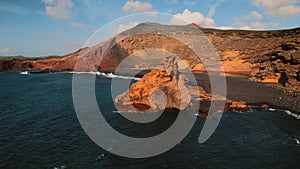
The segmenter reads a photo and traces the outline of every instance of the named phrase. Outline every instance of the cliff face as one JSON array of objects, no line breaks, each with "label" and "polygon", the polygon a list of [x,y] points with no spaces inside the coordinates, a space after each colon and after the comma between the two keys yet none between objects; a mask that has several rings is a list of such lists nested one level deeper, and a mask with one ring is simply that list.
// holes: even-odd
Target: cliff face
[{"label": "cliff face", "polygon": [[[132,63],[124,66],[126,68],[152,67],[157,63],[161,62],[162,58],[153,57],[157,55],[148,51],[137,54],[137,52],[149,49],[161,49],[174,54],[182,58],[182,62],[190,67],[193,71],[205,71],[205,68],[194,52],[186,45],[180,41],[160,33],[167,30],[171,33],[178,33],[183,34],[191,32],[191,27],[201,29],[215,47],[221,58],[225,72],[232,73],[242,73],[249,76],[251,80],[266,82],[278,82],[281,76],[281,81],[286,81],[286,86],[293,89],[300,89],[299,80],[300,82],[300,28],[287,30],[271,31],[255,31],[233,30],[226,30],[206,29],[192,25],[182,26],[171,26],[149,23],[144,23],[122,33],[116,37],[93,47],[77,51],[67,55],[59,57],[49,57],[37,59],[0,59],[0,71],[14,71],[34,69],[41,70],[46,69],[52,71],[69,71],[73,70],[77,59],[85,60],[85,64],[79,66],[81,71],[95,71],[98,65],[102,68],[115,68],[129,55],[135,54]],[[102,63],[96,63],[91,55],[103,58]],[[199,34],[195,33],[192,37],[199,38]],[[286,78],[282,78],[282,73],[286,73]],[[107,49],[109,45],[109,49],[106,53],[102,52]],[[139,30],[144,30],[142,34]]]}]

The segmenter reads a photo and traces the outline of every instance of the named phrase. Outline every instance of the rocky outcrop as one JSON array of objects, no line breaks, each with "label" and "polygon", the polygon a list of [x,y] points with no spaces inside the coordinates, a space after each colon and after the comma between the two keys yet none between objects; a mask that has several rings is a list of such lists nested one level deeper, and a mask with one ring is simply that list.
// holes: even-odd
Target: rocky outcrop
[{"label": "rocky outcrop", "polygon": [[240,111],[247,111],[251,110],[251,107],[247,105],[247,103],[243,101],[234,101],[228,100],[227,103],[228,109]]},{"label": "rocky outcrop", "polygon": [[135,83],[130,86],[129,90],[120,95],[115,98],[115,101],[118,111],[130,111],[134,108],[139,111],[145,112],[148,111],[154,112],[166,109],[177,109],[182,110],[188,108],[190,104],[191,100],[191,96],[189,92],[187,82],[188,79],[182,74],[178,70],[178,66],[175,57],[170,56],[166,57],[162,63],[150,72],[144,75],[142,79]]},{"label": "rocky outcrop", "polygon": [[[300,79],[297,73],[300,69],[300,28],[295,29],[272,31],[244,31],[232,30],[224,31],[209,29],[205,29],[203,30],[219,52],[220,56],[221,56],[225,71],[234,72],[234,68],[238,74],[238,72],[243,72],[250,77],[250,80],[264,82],[269,82],[278,83],[282,73],[286,73],[288,79],[286,87],[295,90],[300,90]],[[229,56],[228,53],[232,53]]]},{"label": "rocky outcrop", "polygon": [[[253,63],[253,67],[254,69],[251,73],[251,80],[266,82],[272,81],[282,83],[284,86],[294,90],[300,90],[300,86],[299,75],[298,73],[300,69],[300,45],[294,42],[289,43],[284,43],[273,48],[273,50],[266,51],[264,54],[260,54],[262,59],[258,62]],[[281,81],[282,74],[286,75],[285,80]]]},{"label": "rocky outcrop", "polygon": [[[209,112],[216,113],[214,112],[219,112],[220,110],[225,113],[229,110],[232,110],[244,112],[252,110],[252,107],[248,105],[245,101],[236,101],[227,99],[223,96],[213,96],[205,91],[203,87],[199,86],[195,87],[190,86],[189,89],[190,93],[192,96],[192,102],[198,102],[199,106],[198,117],[202,118],[206,118],[209,116]],[[218,103],[216,107],[211,107],[211,102],[221,102],[225,104],[219,104],[221,105],[225,105],[222,107],[218,107]]]}]

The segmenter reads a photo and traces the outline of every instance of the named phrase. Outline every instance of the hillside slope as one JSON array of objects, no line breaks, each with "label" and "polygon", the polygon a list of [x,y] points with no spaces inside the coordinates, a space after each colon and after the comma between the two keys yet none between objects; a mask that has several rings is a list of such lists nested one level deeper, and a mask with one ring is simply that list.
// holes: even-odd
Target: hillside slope
[{"label": "hillside slope", "polygon": [[[250,79],[255,81],[270,82],[277,82],[283,74],[286,74],[287,87],[292,89],[299,90],[300,72],[300,28],[286,30],[268,31],[223,30],[211,29],[202,28],[194,24],[183,26],[162,25],[154,23],[144,23],[122,33],[115,37],[90,48],[86,48],[64,56],[58,57],[34,58],[35,59],[25,58],[10,59],[6,58],[0,59],[0,71],[42,70],[55,71],[72,71],[77,59],[85,60],[85,64],[79,66],[81,71],[95,71],[98,65],[102,68],[116,68],[129,54],[133,58],[130,63],[126,65],[121,65],[125,68],[137,68],[146,67],[150,68],[162,60],[159,54],[151,49],[159,49],[176,55],[181,58],[183,63],[188,65],[193,71],[205,71],[205,68],[195,53],[184,43],[177,39],[173,38],[168,35],[180,34],[186,36],[189,42],[192,43],[205,35],[213,45],[220,56],[225,72],[249,75]],[[93,56],[104,58],[101,63],[95,63],[98,61]],[[194,44],[201,46],[207,44]],[[202,31],[204,34],[198,33]]]}]

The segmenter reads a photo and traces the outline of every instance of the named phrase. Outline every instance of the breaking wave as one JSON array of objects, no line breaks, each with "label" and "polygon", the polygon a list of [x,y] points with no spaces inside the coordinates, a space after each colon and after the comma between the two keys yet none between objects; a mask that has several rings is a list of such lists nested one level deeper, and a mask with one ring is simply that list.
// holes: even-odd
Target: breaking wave
[{"label": "breaking wave", "polygon": [[107,73],[97,72],[97,75],[101,75],[106,77],[109,78],[115,78],[126,79],[135,80],[139,80],[142,78],[133,77],[125,76],[115,75],[111,73],[109,73],[105,74]]},{"label": "breaking wave", "polygon": [[300,115],[293,113],[292,112],[288,110],[284,110],[285,113],[289,115],[294,117],[299,120],[300,119]]},{"label": "breaking wave", "polygon": [[76,74],[91,74],[103,76],[109,78],[116,78],[123,79],[136,80],[140,80],[141,78],[126,76],[116,75],[112,73],[108,73],[96,72],[69,72],[67,73]]}]

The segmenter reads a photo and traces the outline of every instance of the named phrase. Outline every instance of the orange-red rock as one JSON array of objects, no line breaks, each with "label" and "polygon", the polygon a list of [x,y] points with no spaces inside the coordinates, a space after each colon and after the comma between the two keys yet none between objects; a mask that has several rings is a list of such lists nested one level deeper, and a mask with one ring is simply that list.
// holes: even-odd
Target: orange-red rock
[{"label": "orange-red rock", "polygon": [[163,63],[156,68],[152,70],[148,73],[144,75],[142,79],[135,83],[130,86],[129,90],[122,94],[116,97],[115,101],[117,105],[117,109],[120,111],[128,111],[132,109],[131,105],[139,111],[155,111],[167,109],[173,109],[173,108],[181,110],[186,109],[189,105],[191,101],[191,96],[187,84],[187,78],[182,74],[178,72],[177,68],[177,62],[175,61],[175,57],[166,57]]}]

